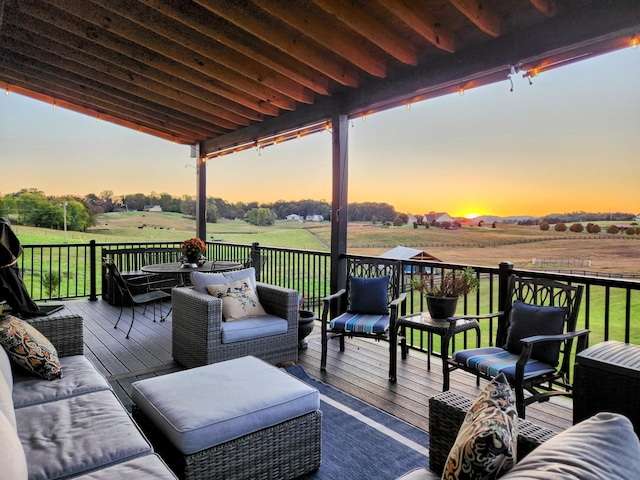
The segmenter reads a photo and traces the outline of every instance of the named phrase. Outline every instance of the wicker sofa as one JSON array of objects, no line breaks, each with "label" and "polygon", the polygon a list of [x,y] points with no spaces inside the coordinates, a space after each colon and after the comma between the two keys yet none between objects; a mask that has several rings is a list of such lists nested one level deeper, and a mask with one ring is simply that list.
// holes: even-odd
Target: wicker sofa
[{"label": "wicker sofa", "polygon": [[[596,415],[558,434],[524,419],[518,419],[517,465],[500,477],[506,480],[544,480],[556,478],[582,480],[619,479],[640,478],[640,443],[630,421],[621,415],[604,412]],[[400,480],[431,480],[440,479],[450,451],[472,401],[456,393],[448,391],[431,398],[429,402],[429,468],[420,468],[403,475]]]},{"label": "wicker sofa", "polygon": [[97,480],[110,478],[173,479],[177,478],[153,450],[147,440],[117,397],[106,380],[93,366],[83,354],[83,320],[80,316],[39,317],[28,321],[53,343],[59,355],[64,377],[52,381],[44,380],[28,374],[12,364],[4,349],[0,347],[0,450],[3,454],[3,462],[0,468],[0,478],[18,480],[26,478],[35,479],[79,478]]},{"label": "wicker sofa", "polygon": [[[172,353],[175,360],[186,367],[191,368],[251,355],[275,365],[282,362],[298,360],[298,322],[299,316],[298,293],[297,291],[255,281],[255,268],[251,268],[223,273],[191,273],[191,287],[180,287],[172,289]],[[245,318],[231,322],[223,322],[222,303],[220,299],[209,294],[206,288],[210,284],[236,281],[248,277],[255,287],[260,303],[268,315],[264,317]]]}]

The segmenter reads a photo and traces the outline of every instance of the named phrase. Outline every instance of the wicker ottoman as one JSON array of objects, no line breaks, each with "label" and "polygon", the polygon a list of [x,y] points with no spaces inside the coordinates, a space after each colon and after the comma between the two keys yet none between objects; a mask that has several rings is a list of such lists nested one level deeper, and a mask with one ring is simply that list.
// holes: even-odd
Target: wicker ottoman
[{"label": "wicker ottoman", "polygon": [[156,450],[174,470],[180,478],[196,479],[294,478],[319,469],[321,454],[321,416],[318,391],[283,371],[255,357],[244,357],[135,382],[132,387],[133,416],[147,435]]},{"label": "wicker ottoman", "polygon": [[607,411],[621,414],[627,416],[640,436],[640,411],[636,403],[640,394],[640,346],[616,341],[606,341],[588,348],[576,355],[574,370],[573,415],[573,424],[577,423],[599,412]]}]

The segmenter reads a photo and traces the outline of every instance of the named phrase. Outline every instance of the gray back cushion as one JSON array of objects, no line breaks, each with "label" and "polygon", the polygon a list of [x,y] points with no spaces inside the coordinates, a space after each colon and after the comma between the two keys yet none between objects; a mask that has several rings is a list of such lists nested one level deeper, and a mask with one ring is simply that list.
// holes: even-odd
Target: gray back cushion
[{"label": "gray back cushion", "polygon": [[208,294],[206,287],[210,285],[218,285],[241,280],[248,277],[253,289],[257,294],[256,284],[255,269],[254,267],[244,269],[220,273],[211,273],[191,272],[191,282],[194,290],[203,293]]}]

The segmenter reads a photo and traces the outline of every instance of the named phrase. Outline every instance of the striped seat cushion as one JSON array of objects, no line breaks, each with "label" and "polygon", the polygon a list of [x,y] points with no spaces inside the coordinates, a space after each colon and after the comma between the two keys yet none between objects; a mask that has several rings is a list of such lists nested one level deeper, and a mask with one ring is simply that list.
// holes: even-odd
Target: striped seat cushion
[{"label": "striped seat cushion", "polygon": [[381,334],[388,331],[390,322],[390,315],[385,315],[350,313],[345,313],[330,321],[329,327],[334,330],[342,330],[350,332],[359,333]]},{"label": "striped seat cushion", "polygon": [[[454,352],[452,358],[457,362],[491,377],[495,377],[502,371],[510,381],[515,379],[516,364],[519,358],[519,354],[513,354],[501,348],[495,347],[483,347],[485,348],[471,349]],[[525,366],[524,379],[531,378],[555,371],[554,367],[531,358]]]}]

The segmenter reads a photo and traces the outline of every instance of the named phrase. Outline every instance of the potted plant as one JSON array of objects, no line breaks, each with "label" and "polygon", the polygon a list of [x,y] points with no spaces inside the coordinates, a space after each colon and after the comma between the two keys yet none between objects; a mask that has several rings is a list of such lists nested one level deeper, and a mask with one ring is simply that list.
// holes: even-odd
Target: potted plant
[{"label": "potted plant", "polygon": [[204,242],[199,238],[191,238],[183,242],[181,246],[181,250],[184,254],[186,258],[186,263],[193,267],[198,265],[203,258],[206,251],[206,246]]},{"label": "potted plant", "polygon": [[470,267],[445,274],[440,278],[431,274],[426,274],[412,280],[410,284],[412,289],[420,292],[425,296],[430,316],[435,319],[445,319],[454,315],[456,310],[458,298],[461,296],[466,295],[477,289],[479,284],[479,280],[476,276],[474,270]]}]

